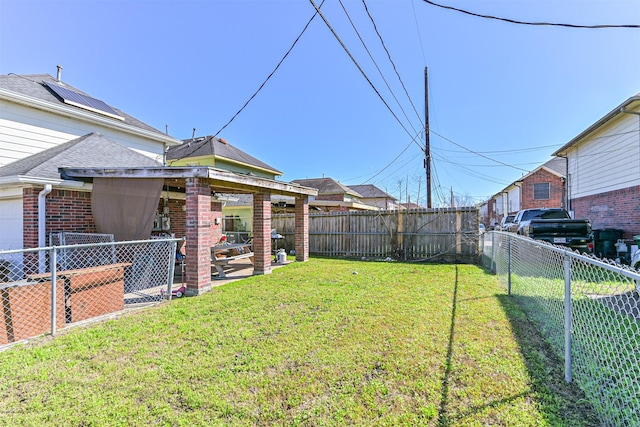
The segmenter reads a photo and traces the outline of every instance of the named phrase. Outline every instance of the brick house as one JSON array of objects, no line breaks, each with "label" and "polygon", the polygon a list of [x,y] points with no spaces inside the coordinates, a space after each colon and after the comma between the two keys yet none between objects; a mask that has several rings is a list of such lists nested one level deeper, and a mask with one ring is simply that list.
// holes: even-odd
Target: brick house
[{"label": "brick house", "polygon": [[311,179],[301,179],[291,181],[302,186],[317,189],[318,193],[316,197],[310,200],[310,206],[319,210],[326,211],[337,211],[380,210],[377,206],[370,205],[362,201],[363,196],[358,192],[351,188],[342,184],[331,178],[315,178]]},{"label": "brick house", "polygon": [[[168,148],[166,156],[167,164],[171,166],[208,166],[244,174],[266,178],[274,180],[282,176],[282,172],[233,145],[224,139],[211,136],[204,136],[183,140],[181,145]],[[249,236],[253,228],[253,199],[251,194],[216,194],[217,203],[221,203],[223,220],[222,233],[226,234],[228,238],[235,240],[245,240],[240,236]],[[272,202],[273,207],[277,207],[280,199],[273,197]],[[290,198],[292,204],[295,198]]]},{"label": "brick house", "polygon": [[550,207],[566,207],[565,199],[566,187],[566,163],[564,159],[558,158],[553,158],[510,184],[490,199],[487,203],[487,225],[491,227],[499,223],[504,216],[514,214],[523,209]]},{"label": "brick house", "polygon": [[396,198],[382,190],[376,186],[371,184],[364,184],[360,185],[352,185],[348,187],[361,195],[361,201],[369,205],[378,207],[383,210],[396,210],[402,207],[401,206]]},{"label": "brick house", "polygon": [[622,229],[624,239],[630,239],[635,235],[640,234],[640,94],[635,94],[616,107],[555,152],[553,154],[568,164],[568,191],[566,195],[567,205],[576,218],[588,218],[594,229]]}]

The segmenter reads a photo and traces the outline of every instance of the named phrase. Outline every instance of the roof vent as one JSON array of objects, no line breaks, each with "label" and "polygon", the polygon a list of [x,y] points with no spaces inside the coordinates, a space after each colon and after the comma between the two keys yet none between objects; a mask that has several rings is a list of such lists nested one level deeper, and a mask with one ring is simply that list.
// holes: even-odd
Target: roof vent
[{"label": "roof vent", "polygon": [[62,68],[64,68],[60,65],[57,65],[57,81],[60,82],[61,82],[61,78]]}]

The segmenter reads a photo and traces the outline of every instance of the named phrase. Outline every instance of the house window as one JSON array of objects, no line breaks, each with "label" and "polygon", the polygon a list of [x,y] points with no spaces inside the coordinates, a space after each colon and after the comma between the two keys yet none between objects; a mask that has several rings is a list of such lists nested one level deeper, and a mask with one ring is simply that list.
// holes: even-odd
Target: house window
[{"label": "house window", "polygon": [[533,194],[533,199],[536,200],[545,200],[550,198],[550,183],[534,183]]}]

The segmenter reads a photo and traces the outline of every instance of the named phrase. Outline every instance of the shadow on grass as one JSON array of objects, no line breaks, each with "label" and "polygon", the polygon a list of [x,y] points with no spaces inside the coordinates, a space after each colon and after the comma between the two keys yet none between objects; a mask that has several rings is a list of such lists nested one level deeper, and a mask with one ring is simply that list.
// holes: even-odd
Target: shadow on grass
[{"label": "shadow on grass", "polygon": [[453,348],[455,341],[456,313],[458,301],[459,271],[456,265],[455,279],[453,291],[450,327],[445,369],[441,385],[442,392],[437,427],[448,427],[467,416],[479,413],[488,408],[496,407],[526,397],[537,401],[541,412],[547,419],[550,425],[591,427],[601,425],[593,408],[577,385],[564,382],[563,363],[553,352],[549,344],[547,344],[514,300],[507,295],[499,294],[496,297],[504,309],[510,322],[523,357],[531,380],[531,391],[492,401],[481,405],[469,407],[467,411],[453,417],[449,417],[450,381],[453,363]]},{"label": "shadow on grass", "polygon": [[546,342],[533,323],[526,315],[522,309],[511,296],[504,294],[495,295],[503,308],[511,325],[527,368],[531,382],[532,391],[537,397],[542,412],[547,418],[551,425],[555,425],[559,422],[564,426],[600,426],[601,424],[593,407],[587,400],[583,391],[574,383],[567,383],[564,379],[564,363],[555,353],[548,342]]},{"label": "shadow on grass", "polygon": [[449,383],[452,367],[453,346],[455,337],[455,325],[459,282],[458,277],[459,271],[456,265],[455,273],[455,277],[453,293],[451,318],[450,325],[448,346],[447,351],[445,371],[443,376],[441,388],[442,392],[442,398],[440,404],[438,422],[438,426],[443,427],[448,426],[450,423],[447,415],[448,413],[449,391]]}]

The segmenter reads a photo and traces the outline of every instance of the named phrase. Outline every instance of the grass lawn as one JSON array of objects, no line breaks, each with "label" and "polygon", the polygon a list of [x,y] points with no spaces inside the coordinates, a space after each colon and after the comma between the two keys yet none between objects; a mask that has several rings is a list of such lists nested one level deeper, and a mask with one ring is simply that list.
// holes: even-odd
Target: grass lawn
[{"label": "grass lawn", "polygon": [[591,426],[598,425],[593,410],[577,387],[564,383],[562,365],[495,278],[473,265],[433,265],[313,259],[306,263],[293,263],[266,276],[255,276],[219,287],[201,297],[176,300],[106,322],[72,330],[0,353],[0,425],[15,426],[253,426],[257,425],[308,426]]}]

